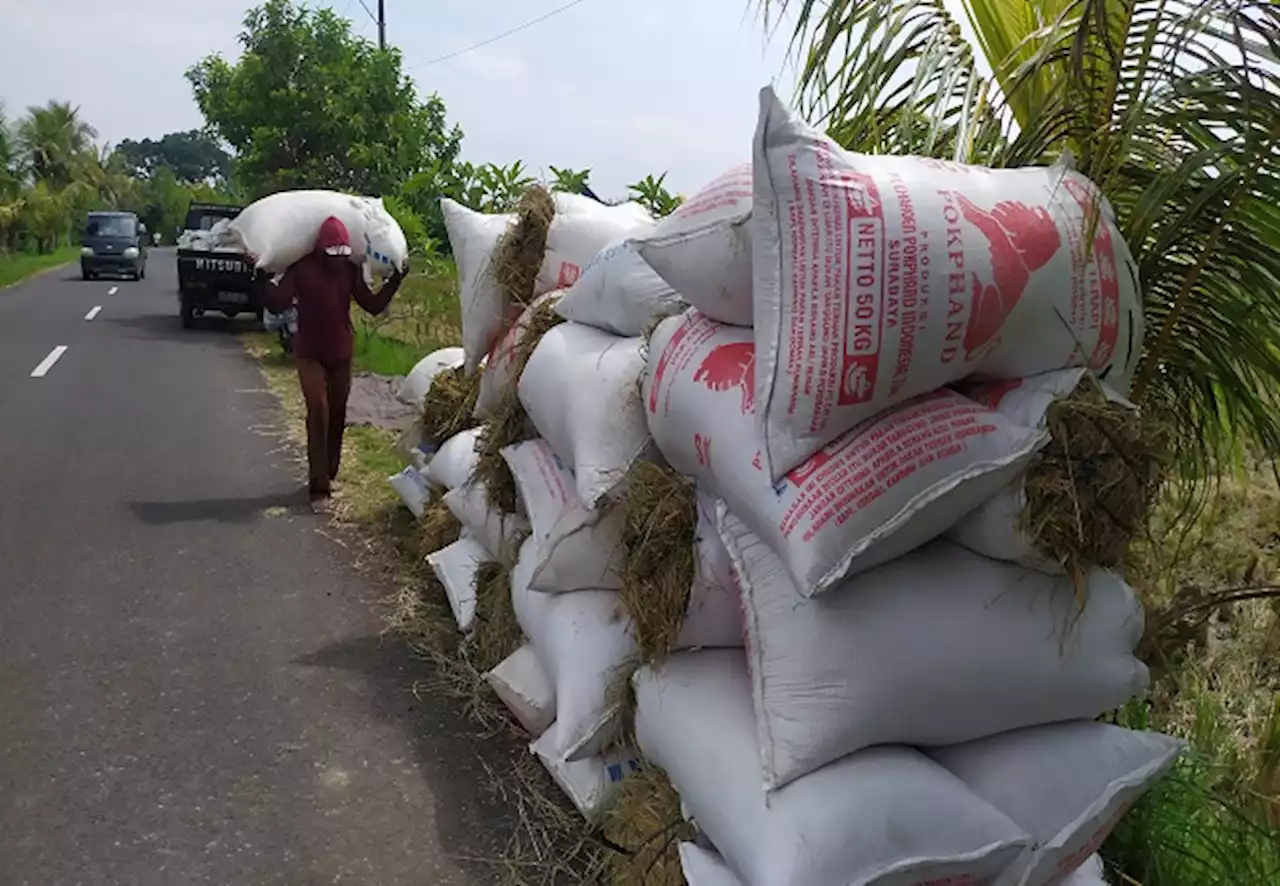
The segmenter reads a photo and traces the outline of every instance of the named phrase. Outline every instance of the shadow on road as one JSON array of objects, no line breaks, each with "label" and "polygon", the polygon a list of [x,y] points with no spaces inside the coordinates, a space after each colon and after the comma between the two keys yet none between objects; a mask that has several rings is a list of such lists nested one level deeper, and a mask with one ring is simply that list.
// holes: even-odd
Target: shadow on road
[{"label": "shadow on road", "polygon": [[257,320],[246,315],[231,321],[220,315],[208,316],[198,319],[193,329],[182,329],[176,306],[172,313],[152,314],[130,317],[105,317],[101,320],[131,331],[132,337],[143,339],[182,342],[197,342],[210,343],[237,348],[241,346],[234,333],[256,330],[261,328]]},{"label": "shadow on road", "polygon": [[492,774],[510,766],[513,755],[523,752],[514,739],[495,736],[479,743],[462,701],[415,691],[413,687],[427,682],[433,673],[430,664],[417,657],[400,638],[374,636],[343,641],[296,660],[294,664],[360,673],[368,680],[371,714],[380,721],[399,726],[410,739],[421,770],[436,799],[436,822],[440,845],[483,882],[496,882],[501,879],[495,866],[516,826],[511,805],[490,789]]},{"label": "shadow on road", "polygon": [[163,525],[191,522],[251,523],[264,516],[272,509],[283,511],[278,516],[311,513],[305,490],[295,492],[249,497],[166,502],[132,502],[128,505],[137,518],[146,525]]}]

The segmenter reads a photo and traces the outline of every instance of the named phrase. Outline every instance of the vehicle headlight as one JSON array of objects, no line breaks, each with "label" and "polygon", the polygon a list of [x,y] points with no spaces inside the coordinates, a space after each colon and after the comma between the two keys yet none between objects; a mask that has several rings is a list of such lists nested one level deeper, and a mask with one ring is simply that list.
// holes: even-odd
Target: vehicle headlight
[{"label": "vehicle headlight", "polygon": [[81,252],[81,256],[90,256],[94,255],[94,249],[89,246],[83,246]]},{"label": "vehicle headlight", "polygon": [[134,247],[127,247],[123,252],[123,256],[126,258],[134,258],[138,257],[139,253],[138,248]]}]

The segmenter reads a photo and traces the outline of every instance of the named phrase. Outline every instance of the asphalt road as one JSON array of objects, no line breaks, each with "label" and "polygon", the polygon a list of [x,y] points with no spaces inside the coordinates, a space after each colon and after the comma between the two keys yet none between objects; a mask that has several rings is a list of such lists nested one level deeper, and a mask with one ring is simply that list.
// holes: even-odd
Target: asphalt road
[{"label": "asphalt road", "polygon": [[[306,506],[297,460],[265,431],[277,414],[252,362],[225,328],[183,332],[178,323],[172,251],[156,250],[144,281],[80,281],[74,268],[60,269],[0,293],[0,886],[218,886],[343,884],[436,886],[493,882],[493,868],[462,859],[491,856],[500,828],[483,786],[486,778],[455,707],[410,693],[420,667],[393,640],[381,641],[375,603],[386,591],[357,573]],[[59,345],[66,348],[41,378],[31,375]]]}]

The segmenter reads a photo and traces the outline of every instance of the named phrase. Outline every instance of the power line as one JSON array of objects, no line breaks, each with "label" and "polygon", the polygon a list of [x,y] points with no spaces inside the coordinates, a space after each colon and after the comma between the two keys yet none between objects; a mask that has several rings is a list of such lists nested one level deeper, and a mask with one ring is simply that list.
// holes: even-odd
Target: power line
[{"label": "power line", "polygon": [[570,0],[572,1],[538,17],[500,34],[459,50],[413,65],[407,66],[404,70],[413,70],[448,60],[496,42],[531,27],[584,2],[584,0]]}]

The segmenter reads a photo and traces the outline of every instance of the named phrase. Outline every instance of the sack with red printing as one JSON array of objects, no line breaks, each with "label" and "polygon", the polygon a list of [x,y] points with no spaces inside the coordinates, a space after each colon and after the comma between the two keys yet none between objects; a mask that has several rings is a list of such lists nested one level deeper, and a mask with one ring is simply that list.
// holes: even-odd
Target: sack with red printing
[{"label": "sack with red printing", "polygon": [[654,229],[655,221],[642,205],[633,201],[612,206],[579,194],[556,192],[553,196],[555,212],[548,230],[544,260],[535,281],[535,295],[572,286],[597,254],[611,243],[625,238],[646,236]]},{"label": "sack with red printing", "polygon": [[1186,744],[1161,733],[1132,731],[1093,721],[1076,721],[1023,729],[952,747],[932,749],[926,753],[1035,838],[1035,853],[1020,886],[1057,886],[1089,862],[1126,812],[1170,769]]},{"label": "sack with red printing", "polygon": [[502,392],[517,383],[519,370],[518,366],[519,354],[531,329],[535,324],[535,317],[539,312],[550,311],[564,293],[553,291],[537,297],[495,341],[489,353],[484,372],[481,376],[473,416],[482,419],[491,418],[500,401]]},{"label": "sack with red printing", "polygon": [[699,191],[658,224],[650,236],[636,242],[640,255],[667,284],[700,311],[719,321],[741,326],[753,325],[752,272],[752,233],[750,225],[753,203],[752,165],[748,163],[734,167]]},{"label": "sack with red printing", "polygon": [[564,293],[564,297],[556,304],[556,312],[566,320],[591,326],[625,337],[645,335],[660,319],[680,313],[688,307],[684,299],[659,276],[640,255],[635,241],[626,240],[611,245],[598,254],[586,268],[578,281]]},{"label": "sack with red printing", "polygon": [[[998,495],[963,518],[950,530],[948,537],[972,551],[994,559],[1013,562],[1050,574],[1063,574],[1063,565],[1038,547],[1023,527],[1022,515],[1027,506],[1026,473],[1019,476]],[[966,386],[966,395],[1025,427],[1046,428],[1050,407],[1060,400],[1075,395],[1082,385],[1092,386],[1117,409],[1131,411],[1136,417],[1136,407],[1096,380],[1086,368],[1076,368],[1045,373],[1026,380],[1007,382],[991,382]],[[1084,488],[1099,482],[1087,475],[1081,465],[1078,484]],[[1136,491],[1134,484],[1128,484],[1113,494],[1124,497]],[[1079,500],[1087,501],[1091,490],[1079,489]],[[1110,458],[1127,466],[1124,452]],[[1100,513],[1087,516],[1101,520],[1111,519]],[[1095,521],[1089,518],[1080,527],[1091,527]],[[1093,465],[1101,470],[1103,459],[1096,459]],[[1033,461],[1030,470],[1035,472],[1037,463]]]},{"label": "sack with red printing", "polygon": [[465,370],[468,375],[474,372],[497,338],[507,318],[507,299],[490,272],[490,265],[498,242],[515,220],[515,215],[493,215],[476,212],[448,198],[441,198],[441,208],[452,252],[457,267],[460,293],[462,334],[465,353]]},{"label": "sack with red printing", "polygon": [[944,746],[1042,723],[1095,717],[1118,707],[1147,688],[1149,671],[1132,653],[1143,635],[1143,614],[1135,593],[1114,574],[1098,570],[1086,577],[1083,609],[1075,582],[987,559],[941,540],[847,581],[818,598],[799,599],[776,553],[722,508],[721,527],[734,559],[741,585],[761,763],[766,789],[774,790],[845,755],[873,745]]},{"label": "sack with red printing", "polygon": [[639,380],[645,367],[643,338],[621,338],[581,324],[565,322],[545,333],[526,365],[518,383],[519,398],[532,424],[574,473],[577,495],[587,509],[596,509],[618,488],[634,461],[651,457],[654,451],[639,394]]},{"label": "sack with red printing", "polygon": [[774,485],[763,466],[755,423],[754,350],[750,330],[719,324],[694,310],[662,323],[651,338],[643,395],[652,434],[663,455],[676,471],[696,478],[717,495],[784,559],[801,594],[817,595],[844,577],[896,558],[942,534],[961,517],[1000,492],[1025,466],[1047,439],[1045,432],[1021,427],[953,391],[943,389],[903,405],[844,434]]},{"label": "sack with red printing", "polygon": [[530,587],[545,594],[591,590],[617,590],[621,587],[622,525],[625,515],[617,506],[602,512],[587,509],[578,498],[574,476],[546,441],[539,438],[504,448],[501,453],[513,476],[530,522],[533,565]]},{"label": "sack with red printing", "polygon": [[770,88],[763,89],[754,155],[753,264],[760,429],[764,436],[763,461],[775,481],[842,433],[895,404],[975,374],[996,378],[1021,378],[1055,369],[1086,365],[1123,393],[1142,349],[1142,314],[1137,269],[1107,204],[1091,181],[1065,166],[994,170],[917,157],[872,156],[849,153],[787,111]]}]

